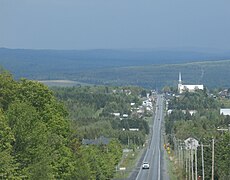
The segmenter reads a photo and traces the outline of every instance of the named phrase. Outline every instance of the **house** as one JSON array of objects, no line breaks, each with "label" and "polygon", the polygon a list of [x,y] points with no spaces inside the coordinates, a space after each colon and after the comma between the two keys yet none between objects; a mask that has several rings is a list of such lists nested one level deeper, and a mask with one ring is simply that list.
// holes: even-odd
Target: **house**
[{"label": "house", "polygon": [[134,106],[136,104],[134,103],[130,103],[131,106]]},{"label": "house", "polygon": [[190,137],[188,138],[184,141],[185,145],[185,148],[188,149],[193,149],[193,150],[197,149],[197,148],[199,145],[198,139],[197,141],[195,138]]},{"label": "house", "polygon": [[185,110],[183,110],[181,111],[185,114],[188,112],[191,116],[195,114],[196,113],[198,112],[195,110],[187,110],[189,111]]},{"label": "house", "polygon": [[169,115],[171,114],[173,110],[171,109],[170,108],[167,112],[168,116]]},{"label": "house", "polygon": [[120,117],[120,113],[110,113],[116,117]]},{"label": "house", "polygon": [[[195,114],[196,113],[198,112],[195,110],[182,110],[181,109],[182,113],[186,114],[188,112],[191,116]],[[174,111],[171,109],[169,109],[167,112],[168,116],[169,115]]]},{"label": "house", "polygon": [[111,140],[112,139],[106,138],[103,136],[101,136],[97,139],[83,139],[82,142],[83,145],[108,145]]},{"label": "house", "polygon": [[148,100],[144,101],[142,103],[143,106],[147,106],[152,107],[152,102]]},{"label": "house", "polygon": [[226,115],[224,116],[229,115],[230,117],[230,109],[228,108],[223,108],[221,109],[220,110],[220,115]]},{"label": "house", "polygon": [[[139,128],[130,128],[127,130],[132,131],[139,131]],[[125,131],[127,129],[124,128],[121,130]]]}]

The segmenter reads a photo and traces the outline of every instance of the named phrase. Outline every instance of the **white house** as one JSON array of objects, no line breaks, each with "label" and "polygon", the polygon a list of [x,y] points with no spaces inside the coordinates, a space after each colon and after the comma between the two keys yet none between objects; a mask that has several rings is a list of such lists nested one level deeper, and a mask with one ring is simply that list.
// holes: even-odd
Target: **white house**
[{"label": "white house", "polygon": [[130,103],[131,106],[134,106],[136,104],[134,103]]},{"label": "white house", "polygon": [[116,117],[120,117],[120,113],[110,113],[112,114]]},{"label": "white house", "polygon": [[184,141],[185,145],[185,148],[188,149],[193,149],[193,150],[197,149],[197,148],[199,145],[198,139],[197,141],[195,138],[188,137],[190,138],[188,138]]},{"label": "white house", "polygon": [[169,115],[174,111],[171,109],[169,109],[167,112],[168,116]]},{"label": "white house", "polygon": [[222,108],[224,109],[220,109],[220,116],[222,114],[226,116],[226,115],[230,115],[230,109],[226,108]]},{"label": "white house", "polygon": [[[188,111],[191,116],[196,113],[198,112],[195,110],[188,110]],[[187,112],[187,110],[182,110],[182,111],[185,115]]]},{"label": "white house", "polygon": [[[195,110],[188,110],[188,112],[189,112],[191,116],[195,114],[196,113],[198,112]],[[167,112],[168,116],[169,115],[174,111],[171,109],[169,109]],[[183,113],[186,114],[187,110],[182,110]]]},{"label": "white house", "polygon": [[198,89],[203,90],[204,88],[204,86],[202,85],[183,85],[182,82],[181,73],[179,73],[179,78],[178,87],[178,91],[180,94],[186,91],[190,92],[194,92],[196,90],[200,90]]}]

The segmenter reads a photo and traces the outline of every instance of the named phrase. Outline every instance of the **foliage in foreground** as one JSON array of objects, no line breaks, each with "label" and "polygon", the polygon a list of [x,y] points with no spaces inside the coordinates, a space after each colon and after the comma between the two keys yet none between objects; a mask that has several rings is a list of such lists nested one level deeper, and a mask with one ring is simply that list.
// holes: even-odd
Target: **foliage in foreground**
[{"label": "foliage in foreground", "polygon": [[17,81],[13,79],[12,75],[3,71],[0,75],[0,177],[4,179],[108,179],[113,177],[115,164],[117,164],[122,154],[120,143],[115,140],[111,140],[107,146],[83,146],[75,136],[76,133],[70,128],[70,122],[67,117],[69,115],[63,105],[57,101],[52,92],[45,86],[37,82],[31,81],[24,79]]}]

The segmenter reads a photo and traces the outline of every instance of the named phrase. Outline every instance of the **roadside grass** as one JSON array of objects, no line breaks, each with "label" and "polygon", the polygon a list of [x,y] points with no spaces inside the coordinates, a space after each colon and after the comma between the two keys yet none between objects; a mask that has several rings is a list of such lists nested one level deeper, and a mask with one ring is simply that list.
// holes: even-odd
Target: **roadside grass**
[{"label": "roadside grass", "polygon": [[[135,151],[123,152],[122,160],[117,168],[117,170],[113,179],[116,180],[118,180],[127,179],[135,168],[145,149],[145,147],[141,148],[135,148],[134,147]],[[145,116],[144,119],[145,120],[147,121],[150,127],[152,126],[153,122],[153,116]],[[119,168],[125,168],[125,170],[119,170]]]},{"label": "roadside grass", "polygon": [[[123,156],[118,168],[114,177],[114,179],[124,179],[128,178],[132,171],[134,170],[137,163],[139,159],[142,154],[143,150],[143,148],[141,149],[137,149],[139,148],[135,149],[135,151],[124,152],[123,155]],[[119,170],[119,168],[125,168],[125,170]]]},{"label": "roadside grass", "polygon": [[144,121],[145,119],[149,124],[149,126],[152,122],[153,117],[152,116],[150,117],[144,117]]},{"label": "roadside grass", "polygon": [[174,156],[169,157],[169,156],[168,154],[167,159],[168,169],[170,180],[183,180],[183,177],[181,167],[180,169],[177,163],[177,161]]}]

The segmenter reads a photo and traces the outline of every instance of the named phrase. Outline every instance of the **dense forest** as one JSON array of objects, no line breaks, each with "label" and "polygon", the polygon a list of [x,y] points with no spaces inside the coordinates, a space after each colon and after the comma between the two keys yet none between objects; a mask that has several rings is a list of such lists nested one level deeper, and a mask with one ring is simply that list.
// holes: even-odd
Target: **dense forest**
[{"label": "dense forest", "polygon": [[82,82],[100,84],[110,85],[114,84],[123,85],[134,85],[152,89],[161,89],[165,86],[172,86],[176,87],[178,83],[178,75],[180,71],[182,74],[182,78],[183,84],[203,84],[207,87],[211,89],[221,87],[229,87],[230,83],[229,78],[225,78],[230,76],[230,60],[225,60],[221,61],[209,61],[178,64],[151,65],[145,66],[125,67],[115,68],[101,69],[97,69],[93,71],[87,71],[81,74],[80,76],[76,75],[75,80]]},{"label": "dense forest", "polygon": [[[0,80],[0,178],[5,179],[96,179],[100,180],[113,178],[115,171],[115,167],[121,159],[123,147],[134,148],[143,144],[145,140],[145,135],[149,133],[149,127],[147,122],[144,118],[133,114],[130,103],[136,104],[134,108],[141,104],[140,100],[141,96],[146,96],[146,90],[134,87],[119,88],[115,88],[99,86],[84,87],[58,88],[51,89],[39,82],[23,79],[16,81],[10,73],[1,69]],[[114,116],[113,113],[118,113],[127,115],[123,119]],[[129,131],[130,128],[138,128],[140,131]],[[146,115],[152,116],[146,112]]]},{"label": "dense forest", "polygon": [[25,78],[35,80],[71,80],[83,83],[102,85],[111,85],[124,86],[131,85],[154,89],[160,89],[166,85],[172,86],[176,86],[178,78],[178,73],[181,72],[183,83],[188,84],[201,83],[210,88],[223,87],[229,87],[230,83],[229,78],[230,74],[230,52],[220,52],[206,51],[202,52],[190,50],[145,50],[104,50],[72,51],[38,50],[12,49],[0,48],[0,64],[2,65],[13,73],[16,79]]},{"label": "dense forest", "polygon": [[[205,179],[211,179],[212,173],[212,139],[215,143],[215,154],[214,158],[215,162],[215,167],[214,171],[215,179],[229,179],[230,175],[229,173],[230,165],[230,148],[229,144],[230,140],[230,134],[228,130],[230,122],[230,116],[225,116],[222,114],[220,114],[220,108],[229,108],[229,104],[230,100],[226,98],[219,96],[218,91],[213,92],[208,94],[206,90],[204,91],[197,91],[193,93],[187,92],[179,96],[170,97],[168,100],[168,112],[166,116],[166,132],[170,145],[174,150],[175,154],[177,155],[177,159],[181,159],[181,156],[178,156],[178,154],[184,154],[189,151],[187,149],[186,151],[184,142],[187,138],[192,137],[199,141],[199,145],[197,150],[198,168],[198,175],[202,177],[202,166],[201,155],[202,157],[201,144],[205,145],[204,146],[203,150],[204,158],[204,169]],[[183,157],[183,163],[179,162],[180,167],[182,170],[182,177],[188,176],[188,174],[186,175],[185,163],[186,157]],[[225,129],[221,131],[217,129]],[[195,171],[195,164],[194,166],[194,173]],[[193,113],[189,112],[192,110]]]}]

